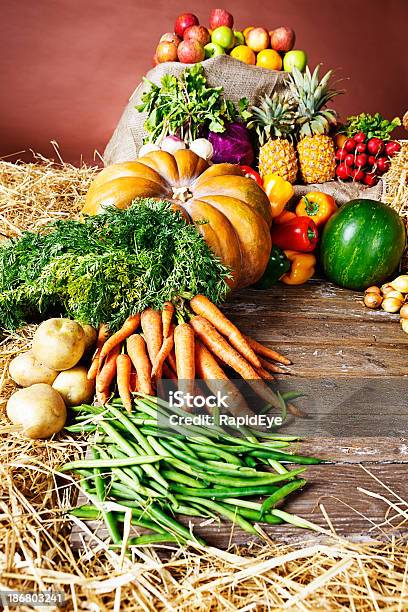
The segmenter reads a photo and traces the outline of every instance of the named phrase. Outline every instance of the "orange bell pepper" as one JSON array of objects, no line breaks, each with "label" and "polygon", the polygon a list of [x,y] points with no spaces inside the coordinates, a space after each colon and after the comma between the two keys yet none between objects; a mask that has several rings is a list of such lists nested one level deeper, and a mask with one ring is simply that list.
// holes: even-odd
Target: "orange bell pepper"
[{"label": "orange bell pepper", "polygon": [[333,197],[327,194],[320,192],[310,192],[302,197],[296,208],[296,216],[306,216],[312,219],[318,227],[324,225],[337,209],[337,206]]},{"label": "orange bell pepper", "polygon": [[271,205],[272,217],[274,218],[280,215],[288,201],[294,196],[294,190],[292,184],[284,179],[276,173],[263,176],[263,187],[269,199]]},{"label": "orange bell pepper", "polygon": [[303,284],[309,280],[313,275],[315,271],[316,257],[311,253],[303,253],[291,250],[285,250],[284,253],[291,263],[291,267],[290,271],[283,275],[280,280],[284,283],[290,285],[298,285]]},{"label": "orange bell pepper", "polygon": [[291,220],[297,216],[294,212],[284,209],[280,214],[280,215],[273,219],[273,221],[274,225],[278,225],[283,224]]}]

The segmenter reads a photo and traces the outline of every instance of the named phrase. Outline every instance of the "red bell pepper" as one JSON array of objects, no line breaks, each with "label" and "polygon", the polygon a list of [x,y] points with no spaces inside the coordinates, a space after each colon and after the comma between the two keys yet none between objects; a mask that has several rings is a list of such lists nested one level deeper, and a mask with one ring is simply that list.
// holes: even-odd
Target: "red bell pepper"
[{"label": "red bell pepper", "polygon": [[251,178],[261,187],[263,187],[263,180],[259,174],[259,173],[249,166],[244,165],[240,165],[242,166],[239,166],[241,170],[245,175],[246,177]]},{"label": "red bell pepper", "polygon": [[273,245],[277,246],[284,250],[292,250],[302,252],[312,252],[316,247],[318,239],[318,233],[316,225],[313,220],[308,217],[296,217],[282,224],[272,226],[271,236]]}]

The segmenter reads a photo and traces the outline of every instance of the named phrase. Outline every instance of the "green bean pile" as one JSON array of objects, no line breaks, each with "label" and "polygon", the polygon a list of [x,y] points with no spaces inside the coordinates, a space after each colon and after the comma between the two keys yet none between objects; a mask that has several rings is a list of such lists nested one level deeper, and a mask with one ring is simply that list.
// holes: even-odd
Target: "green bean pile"
[{"label": "green bean pile", "polygon": [[[80,475],[79,485],[92,503],[75,508],[70,513],[84,520],[104,519],[114,546],[122,545],[124,515],[131,513],[133,525],[147,529],[147,533],[128,540],[127,546],[140,546],[173,541],[182,544],[195,541],[205,545],[204,541],[177,520],[176,515],[192,517],[221,517],[230,521],[248,533],[259,536],[256,523],[278,524],[288,522],[301,527],[309,527],[307,521],[276,508],[286,496],[306,485],[306,479],[299,477],[307,468],[288,469],[287,464],[320,464],[320,459],[291,454],[283,450],[298,438],[246,429],[239,437],[218,427],[192,426],[163,429],[157,422],[178,411],[159,399],[137,394],[135,401],[136,413],[125,413],[120,400],[113,400],[111,404],[101,407],[85,405],[74,408],[75,422],[66,428],[71,433],[92,433],[91,458],[70,462],[62,466],[62,471],[73,471]],[[268,496],[262,503],[251,500],[260,496]],[[116,504],[113,511],[111,505],[104,503],[110,501]],[[272,471],[260,470],[267,465]]]}]

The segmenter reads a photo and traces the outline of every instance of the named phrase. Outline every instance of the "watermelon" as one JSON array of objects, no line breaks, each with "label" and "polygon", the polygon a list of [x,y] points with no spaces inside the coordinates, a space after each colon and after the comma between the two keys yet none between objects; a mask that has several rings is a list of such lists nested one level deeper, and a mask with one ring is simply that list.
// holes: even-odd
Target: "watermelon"
[{"label": "watermelon", "polygon": [[323,232],[321,242],[321,262],[324,273],[330,280],[343,287],[358,290],[362,290],[372,285],[379,285],[394,273],[397,268],[404,251],[406,239],[406,234],[403,222],[399,216],[392,208],[378,201],[366,199],[357,199],[349,202],[341,207],[328,221]]}]

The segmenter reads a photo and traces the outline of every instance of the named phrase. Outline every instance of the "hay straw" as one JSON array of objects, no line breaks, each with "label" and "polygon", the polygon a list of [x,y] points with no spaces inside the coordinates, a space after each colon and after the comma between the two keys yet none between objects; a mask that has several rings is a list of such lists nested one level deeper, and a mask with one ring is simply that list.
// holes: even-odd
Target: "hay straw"
[{"label": "hay straw", "polygon": [[[180,549],[165,547],[167,561],[153,547],[134,550],[129,558],[113,551],[78,519],[74,520],[84,533],[82,550],[72,550],[69,539],[71,525],[64,513],[75,501],[76,485],[62,486],[55,474],[58,466],[68,458],[82,456],[84,444],[65,435],[49,441],[29,441],[12,431],[4,413],[5,403],[14,387],[7,374],[7,365],[11,357],[28,348],[34,327],[30,326],[3,338],[0,343],[0,518],[0,589],[64,589],[69,610],[143,610],[148,611],[261,610],[384,610],[400,612],[408,608],[408,547],[394,537],[385,543],[373,541],[365,544],[350,542],[336,535],[323,506],[321,510],[327,518],[329,530],[319,530],[326,535],[323,543],[307,535],[304,542],[286,546],[273,543],[228,551],[216,549]],[[96,169],[58,164],[37,157],[33,164],[12,164],[0,161],[0,230],[5,236],[16,235],[22,230],[39,228],[48,220],[76,214],[81,209],[83,197]],[[361,494],[390,508],[383,522],[374,526],[379,534],[384,526],[393,527],[395,516],[406,522],[408,503],[383,484],[384,496],[366,489]]]},{"label": "hay straw", "polygon": [[385,185],[385,201],[403,217],[408,218],[408,141],[401,141],[401,149],[391,160],[390,168],[384,177]]}]

